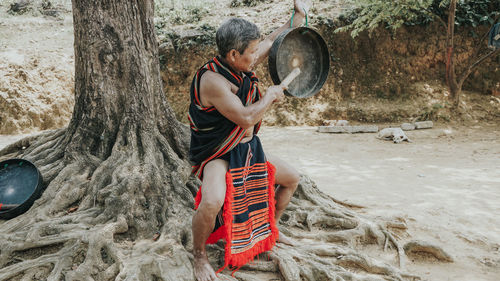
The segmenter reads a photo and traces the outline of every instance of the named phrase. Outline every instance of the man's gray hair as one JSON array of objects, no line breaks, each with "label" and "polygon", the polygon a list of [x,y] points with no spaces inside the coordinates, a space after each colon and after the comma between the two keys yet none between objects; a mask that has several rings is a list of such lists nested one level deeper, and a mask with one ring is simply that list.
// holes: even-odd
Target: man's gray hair
[{"label": "man's gray hair", "polygon": [[237,50],[241,55],[245,50],[251,41],[258,39],[260,39],[260,32],[258,28],[255,24],[243,19],[237,18],[232,18],[225,21],[219,28],[216,33],[216,42],[218,49],[219,53],[223,58],[232,49]]}]

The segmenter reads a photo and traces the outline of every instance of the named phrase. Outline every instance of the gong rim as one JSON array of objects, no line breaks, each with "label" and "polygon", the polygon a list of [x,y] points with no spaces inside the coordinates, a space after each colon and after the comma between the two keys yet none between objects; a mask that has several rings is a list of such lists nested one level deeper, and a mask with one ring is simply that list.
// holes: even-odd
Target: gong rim
[{"label": "gong rim", "polygon": [[[314,61],[308,61],[304,59],[301,66],[301,73],[308,75],[310,79],[306,80],[301,75],[294,81],[290,85],[284,92],[286,95],[301,98],[305,98],[310,97],[316,94],[320,91],[327,79],[330,66],[330,57],[326,43],[319,33],[315,30],[307,27],[299,27],[295,28],[290,28],[282,32],[275,40],[271,48],[268,60],[270,75],[274,84],[278,86],[286,76],[293,69],[290,65],[290,58],[288,54],[291,45],[296,45],[296,40],[301,40],[302,49],[310,49],[316,57]],[[315,74],[314,69],[319,72]],[[313,71],[314,75],[310,75]]]},{"label": "gong rim", "polygon": [[[29,190],[23,191],[24,193],[23,199],[19,200],[18,198],[10,198],[3,193],[0,193],[0,203],[5,204],[14,204],[19,206],[6,210],[0,209],[0,219],[10,219],[26,212],[33,205],[34,201],[40,197],[43,187],[43,179],[41,173],[34,164],[29,161],[24,159],[15,158],[2,161],[0,163],[0,191],[5,192],[9,183],[8,181],[14,181],[14,188],[20,186],[20,177],[14,177],[17,176],[21,176],[23,182],[27,182]],[[19,175],[17,175],[13,172],[11,172],[16,169]],[[12,192],[16,192],[19,190],[15,190]]]}]

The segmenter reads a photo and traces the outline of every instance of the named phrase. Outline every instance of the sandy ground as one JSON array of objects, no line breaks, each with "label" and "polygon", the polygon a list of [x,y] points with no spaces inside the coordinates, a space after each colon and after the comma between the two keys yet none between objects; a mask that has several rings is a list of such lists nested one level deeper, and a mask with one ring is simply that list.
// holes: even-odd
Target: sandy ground
[{"label": "sandy ground", "polygon": [[34,17],[28,12],[23,15],[11,15],[6,12],[9,5],[0,0],[0,45],[0,133],[7,134],[19,134],[65,126],[71,117],[74,101],[73,95],[74,82],[73,35],[72,18],[71,14],[62,15],[58,18],[39,16]]},{"label": "sandy ground", "polygon": [[406,132],[413,142],[397,144],[376,139],[374,134],[334,134],[318,133],[314,127],[265,127],[260,134],[265,150],[278,156],[292,164],[301,172],[309,175],[323,191],[337,199],[365,206],[364,213],[385,218],[394,217],[404,218],[409,226],[409,237],[403,238],[428,241],[441,246],[454,257],[456,263],[444,264],[422,261],[417,263],[409,262],[408,267],[410,271],[420,274],[426,280],[487,280],[500,281],[500,172],[500,126],[496,124],[484,125],[454,128],[443,125],[433,129]]},{"label": "sandy ground", "polygon": [[[500,126],[496,124],[484,124],[468,127],[435,126],[438,128],[406,132],[413,142],[397,144],[376,139],[374,134],[337,134],[317,133],[315,127],[263,127],[260,134],[266,152],[276,155],[292,164],[301,172],[310,176],[323,191],[337,199],[365,206],[361,211],[368,216],[386,218],[395,217],[404,219],[409,226],[408,235],[401,238],[405,240],[424,240],[441,246],[456,259],[454,263],[446,264],[429,261],[408,262],[408,271],[424,276],[424,280],[482,281],[500,281],[500,172]],[[25,135],[2,135],[0,139],[0,149]]]}]

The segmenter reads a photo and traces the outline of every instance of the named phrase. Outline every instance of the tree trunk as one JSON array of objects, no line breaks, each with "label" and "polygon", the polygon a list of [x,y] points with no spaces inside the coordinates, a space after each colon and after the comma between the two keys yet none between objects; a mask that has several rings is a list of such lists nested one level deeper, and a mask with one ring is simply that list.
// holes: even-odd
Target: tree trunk
[{"label": "tree trunk", "polygon": [[456,0],[451,0],[449,8],[448,21],[447,38],[446,42],[447,48],[446,73],[446,79],[450,92],[450,97],[453,105],[456,109],[458,107],[461,90],[461,85],[458,85],[455,71],[454,56],[454,34],[455,18],[456,4]]},{"label": "tree trunk", "polygon": [[[446,73],[446,79],[450,92],[450,96],[452,103],[455,108],[458,108],[460,103],[460,97],[463,84],[475,68],[487,59],[500,53],[500,49],[490,51],[478,58],[472,63],[468,65],[466,69],[462,72],[458,78],[456,74],[454,58],[454,30],[455,22],[456,4],[456,0],[451,0],[449,8],[447,32],[447,38],[446,42],[447,48]],[[487,34],[479,41],[479,45],[487,38]],[[478,46],[475,54],[479,53],[480,46]],[[498,21],[497,17],[494,22]]]},{"label": "tree trunk", "polygon": [[[176,121],[163,93],[159,73],[158,49],[153,22],[153,1],[93,1],[73,0],[75,43],[75,106],[72,119],[68,127],[21,140],[0,151],[0,160],[15,157],[31,160],[41,171],[46,189],[41,197],[27,213],[8,221],[0,221],[0,280],[193,280],[191,224],[195,193],[200,182],[188,177],[190,169],[186,159],[188,134],[184,126]],[[292,280],[413,280],[414,276],[404,272],[405,251],[412,254],[412,249],[434,255],[438,260],[451,261],[450,257],[437,247],[415,243],[402,247],[393,234],[404,232],[406,223],[401,219],[377,224],[351,210],[353,206],[340,203],[320,192],[307,177],[303,177],[295,196],[282,218],[282,231],[301,242],[295,247],[279,246],[266,255],[273,261],[252,262],[234,275],[240,280],[255,280],[261,274]],[[380,251],[392,247],[398,261],[381,262],[359,252],[365,244],[380,245]],[[210,261],[216,267],[223,265],[223,248],[220,243],[208,248]],[[235,280],[226,269],[220,276],[224,280]]]},{"label": "tree trunk", "polygon": [[[116,142],[128,145],[128,141],[135,141],[138,146],[142,140],[139,132],[143,132],[150,137],[159,133],[166,137],[170,145],[179,157],[184,158],[186,146],[181,129],[165,99],[159,74],[158,48],[153,21],[153,1],[126,2],[119,5],[117,9],[107,1],[95,1],[91,4],[87,1],[74,0],[73,6],[75,41],[75,109],[68,131],[69,142],[75,145],[78,151],[89,153],[101,159],[108,158]],[[127,138],[127,134],[138,136],[138,140]]]}]

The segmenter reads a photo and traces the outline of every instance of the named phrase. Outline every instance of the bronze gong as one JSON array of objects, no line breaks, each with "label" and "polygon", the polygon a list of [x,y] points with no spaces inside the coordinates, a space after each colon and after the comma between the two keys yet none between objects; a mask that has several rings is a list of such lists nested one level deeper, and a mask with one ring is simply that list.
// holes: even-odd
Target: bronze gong
[{"label": "bronze gong", "polygon": [[318,32],[308,27],[289,28],[277,36],[271,48],[268,61],[271,78],[276,85],[280,84],[283,79],[296,67],[300,68],[300,75],[292,81],[285,92],[285,94],[296,97],[303,98],[309,97],[314,95],[321,89],[327,78],[329,69],[329,54],[327,46],[325,42]]}]

